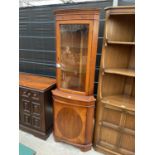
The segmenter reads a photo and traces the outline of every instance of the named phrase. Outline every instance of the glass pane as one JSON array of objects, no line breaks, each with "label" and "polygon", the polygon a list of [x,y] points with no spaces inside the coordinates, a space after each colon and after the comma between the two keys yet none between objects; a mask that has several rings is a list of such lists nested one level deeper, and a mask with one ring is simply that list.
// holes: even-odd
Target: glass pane
[{"label": "glass pane", "polygon": [[65,89],[71,89],[76,91],[80,91],[84,92],[85,91],[86,75],[87,54],[88,52],[88,39],[89,25],[87,24],[63,24],[64,25],[60,25],[61,37],[61,65],[61,87]]}]

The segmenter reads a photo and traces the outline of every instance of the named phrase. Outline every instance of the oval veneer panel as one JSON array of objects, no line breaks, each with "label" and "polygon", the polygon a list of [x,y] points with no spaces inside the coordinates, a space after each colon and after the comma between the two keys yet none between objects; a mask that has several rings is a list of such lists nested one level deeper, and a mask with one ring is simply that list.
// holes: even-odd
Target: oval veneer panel
[{"label": "oval veneer panel", "polygon": [[58,128],[62,135],[66,137],[71,139],[76,137],[81,133],[82,127],[82,121],[78,113],[73,109],[68,108],[64,108],[60,110],[57,116],[57,122],[56,120]]}]

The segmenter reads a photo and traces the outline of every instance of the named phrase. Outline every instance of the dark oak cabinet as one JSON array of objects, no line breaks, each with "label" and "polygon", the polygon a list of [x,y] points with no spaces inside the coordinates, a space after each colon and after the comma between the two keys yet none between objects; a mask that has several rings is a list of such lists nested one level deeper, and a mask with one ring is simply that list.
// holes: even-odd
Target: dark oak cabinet
[{"label": "dark oak cabinet", "polygon": [[40,76],[32,75],[33,74],[20,73],[19,78],[20,83],[19,84],[19,113],[20,129],[31,133],[34,135],[43,139],[46,139],[51,131],[52,131],[53,121],[52,114],[53,116],[52,109],[52,104],[51,89],[55,88],[55,86],[56,80],[54,79]]},{"label": "dark oak cabinet", "polygon": [[73,145],[78,147],[84,151],[90,150],[92,145],[93,123],[93,119],[95,102],[95,98],[93,97],[94,81],[95,67],[98,35],[99,13],[99,9],[70,9],[68,10],[59,10],[55,12],[56,16],[56,42],[57,78],[57,89],[52,91],[53,95],[54,103],[54,134],[55,140],[65,142]]}]

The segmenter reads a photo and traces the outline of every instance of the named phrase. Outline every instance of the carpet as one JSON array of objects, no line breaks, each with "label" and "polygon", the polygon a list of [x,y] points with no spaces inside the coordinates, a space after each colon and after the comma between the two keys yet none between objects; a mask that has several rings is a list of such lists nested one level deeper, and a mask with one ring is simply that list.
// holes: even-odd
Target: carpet
[{"label": "carpet", "polygon": [[35,151],[28,147],[20,143],[19,144],[19,155],[35,155],[37,153]]}]

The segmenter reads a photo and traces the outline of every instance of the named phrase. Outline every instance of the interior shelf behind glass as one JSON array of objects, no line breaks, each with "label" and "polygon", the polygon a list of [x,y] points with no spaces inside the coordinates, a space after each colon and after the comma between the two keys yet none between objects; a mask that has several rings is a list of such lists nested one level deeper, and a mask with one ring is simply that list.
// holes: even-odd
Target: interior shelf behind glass
[{"label": "interior shelf behind glass", "polygon": [[85,91],[86,73],[87,66],[88,48],[88,39],[89,25],[87,24],[62,24],[61,26],[60,24],[61,34],[61,51],[60,55],[61,61],[60,59],[61,81],[61,87],[65,89],[70,89],[72,90],[84,92]]}]

